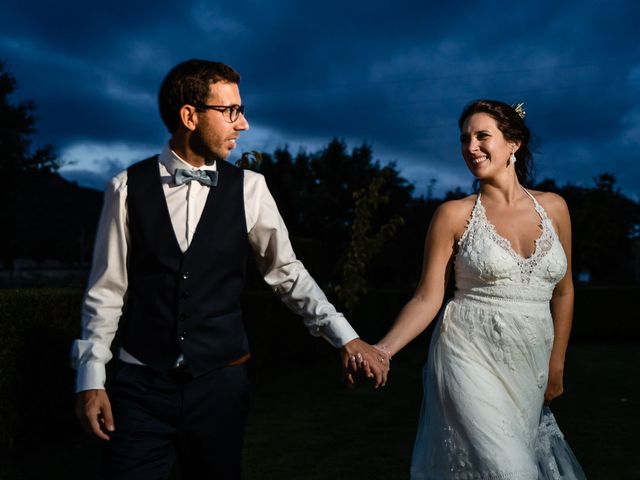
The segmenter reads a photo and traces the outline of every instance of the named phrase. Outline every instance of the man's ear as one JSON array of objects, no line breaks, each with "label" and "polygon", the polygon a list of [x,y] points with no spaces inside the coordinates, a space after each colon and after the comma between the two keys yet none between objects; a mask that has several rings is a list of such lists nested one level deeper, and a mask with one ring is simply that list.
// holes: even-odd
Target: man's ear
[{"label": "man's ear", "polygon": [[191,105],[184,104],[181,108],[179,112],[180,118],[183,125],[186,129],[190,131],[194,131],[198,123],[198,118],[196,108]]}]

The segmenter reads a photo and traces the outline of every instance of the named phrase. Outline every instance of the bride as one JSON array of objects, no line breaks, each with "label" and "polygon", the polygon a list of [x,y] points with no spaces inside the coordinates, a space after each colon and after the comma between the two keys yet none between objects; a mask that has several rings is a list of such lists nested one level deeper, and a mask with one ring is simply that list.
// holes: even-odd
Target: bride
[{"label": "bride", "polygon": [[502,102],[481,99],[466,106],[459,119],[461,151],[467,167],[480,183],[477,194],[442,204],[435,213],[426,237],[423,270],[418,288],[378,347],[387,360],[427,328],[441,307],[449,275],[454,270],[456,293],[438,318],[424,372],[424,402],[413,455],[411,474],[412,479],[501,479],[536,480],[540,478],[572,479],[585,477],[545,405],[562,394],[565,355],[571,327],[574,295],[571,271],[571,229],[568,208],[560,195],[524,189],[531,166],[530,136],[521,104],[514,108]]}]

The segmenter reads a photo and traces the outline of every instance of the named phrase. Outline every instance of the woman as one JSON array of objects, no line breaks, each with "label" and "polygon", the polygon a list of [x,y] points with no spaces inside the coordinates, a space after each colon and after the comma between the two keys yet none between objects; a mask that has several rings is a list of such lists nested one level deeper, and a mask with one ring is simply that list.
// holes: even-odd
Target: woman
[{"label": "woman", "polygon": [[[426,328],[440,309],[451,269],[455,272],[456,293],[441,315],[435,329],[424,374],[425,396],[412,462],[412,479],[519,479],[558,478],[582,478],[580,466],[571,464],[571,456],[552,417],[545,417],[544,428],[540,428],[542,407],[562,393],[564,362],[572,319],[573,289],[571,270],[571,230],[568,209],[562,198],[556,194],[527,190],[521,185],[526,182],[532,156],[529,147],[530,132],[525,123],[521,104],[515,109],[504,103],[491,100],[479,100],[466,106],[459,120],[462,155],[470,171],[479,181],[479,192],[466,198],[443,203],[435,213],[426,237],[423,272],[415,294],[402,310],[391,329],[377,346],[390,358]],[[539,439],[538,431],[553,434]],[[550,451],[549,438],[557,450]],[[567,449],[558,453],[557,446]],[[555,452],[562,458],[551,458]]]}]

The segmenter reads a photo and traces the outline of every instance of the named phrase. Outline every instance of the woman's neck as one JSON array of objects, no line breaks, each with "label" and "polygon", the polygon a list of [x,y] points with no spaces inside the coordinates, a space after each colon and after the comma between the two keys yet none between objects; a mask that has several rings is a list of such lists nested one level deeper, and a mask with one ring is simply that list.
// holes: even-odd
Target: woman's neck
[{"label": "woman's neck", "polygon": [[525,195],[524,188],[519,182],[516,175],[510,178],[505,178],[485,180],[481,180],[479,190],[483,198],[488,199],[497,203],[504,203],[509,205],[514,203],[520,199]]}]

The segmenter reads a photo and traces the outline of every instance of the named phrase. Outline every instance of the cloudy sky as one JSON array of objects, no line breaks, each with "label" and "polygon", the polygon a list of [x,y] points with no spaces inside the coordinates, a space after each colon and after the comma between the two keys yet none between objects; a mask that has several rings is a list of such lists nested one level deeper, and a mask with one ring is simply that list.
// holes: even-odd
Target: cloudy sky
[{"label": "cloudy sky", "polygon": [[394,161],[421,194],[432,177],[437,180],[436,194],[458,186],[468,189],[472,180],[459,155],[457,116],[468,101],[483,97],[525,103],[529,125],[537,138],[536,177],[587,185],[601,172],[614,173],[623,192],[640,200],[640,2],[633,0],[590,1],[575,0],[523,2],[461,1],[309,1],[279,0],[261,1],[103,2],[5,1],[0,18],[0,53],[21,86],[14,100],[34,99],[38,108],[39,126],[38,143],[53,143],[66,164],[61,173],[83,185],[101,188],[108,177],[134,161],[158,151],[168,138],[157,112],[156,93],[163,76],[174,64],[189,58],[205,58],[227,62],[242,74],[241,91],[251,129],[244,134],[232,159],[245,150],[269,151],[288,145],[291,151],[317,151],[333,137],[344,139],[350,147],[371,144],[375,157],[384,163]]}]

